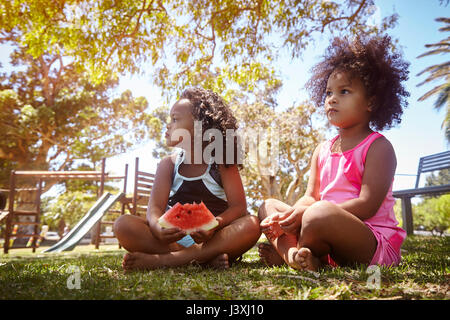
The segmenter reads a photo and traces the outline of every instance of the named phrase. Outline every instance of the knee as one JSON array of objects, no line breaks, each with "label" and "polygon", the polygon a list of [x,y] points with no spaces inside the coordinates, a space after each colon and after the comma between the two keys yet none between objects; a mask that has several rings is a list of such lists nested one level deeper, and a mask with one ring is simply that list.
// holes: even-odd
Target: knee
[{"label": "knee", "polygon": [[245,234],[248,241],[252,246],[257,242],[261,235],[260,221],[258,217],[254,215],[248,215],[246,218],[246,229],[244,233]]},{"label": "knee", "polygon": [[317,202],[312,205],[307,209],[305,211],[302,218],[302,230],[314,231],[316,232],[324,230],[331,223],[330,220],[334,210],[333,211],[334,204],[328,201],[323,200]]},{"label": "knee", "polygon": [[258,236],[258,238],[261,234],[260,225],[260,220],[257,216],[251,215],[248,216],[249,223],[249,227],[252,233],[253,234],[257,234]]},{"label": "knee", "polygon": [[241,225],[243,230],[242,231],[247,235],[252,235],[250,236],[257,235],[259,239],[260,234],[261,236],[260,226],[260,222],[258,217],[254,215],[247,214],[245,217],[241,218],[243,223],[239,225]]},{"label": "knee", "polygon": [[272,198],[264,200],[263,204],[259,207],[258,214],[259,221],[261,221],[265,219],[268,215],[268,213],[270,210],[270,208],[274,207],[274,205],[276,201],[276,199],[270,199]]},{"label": "knee", "polygon": [[114,233],[116,236],[117,237],[129,232],[130,228],[130,216],[128,215],[121,215],[120,217],[115,220],[113,227]]}]

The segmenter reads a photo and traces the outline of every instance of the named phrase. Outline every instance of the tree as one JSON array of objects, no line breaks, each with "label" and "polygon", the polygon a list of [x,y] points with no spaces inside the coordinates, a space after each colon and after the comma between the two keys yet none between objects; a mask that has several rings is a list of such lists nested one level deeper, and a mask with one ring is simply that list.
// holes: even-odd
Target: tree
[{"label": "tree", "polygon": [[438,197],[434,197],[425,199],[419,203],[414,206],[414,225],[425,227],[425,230],[429,230],[437,232],[441,234],[446,231],[450,228],[450,210],[448,210],[450,203],[450,195],[446,194]]},{"label": "tree", "polygon": [[89,70],[90,77],[101,83],[111,73],[139,72],[146,61],[153,67],[152,80],[170,96],[188,85],[201,85],[222,93],[232,84],[246,82],[248,86],[248,91],[252,91],[252,80],[256,79],[267,70],[275,71],[273,64],[280,48],[287,48],[295,59],[299,57],[305,48],[312,43],[315,36],[325,32],[336,34],[381,33],[396,24],[398,16],[394,14],[385,18],[379,26],[366,23],[372,12],[374,0],[347,0],[340,2],[317,0],[304,1],[298,0],[192,0],[188,1],[170,0],[119,0],[88,1],[84,0],[53,1],[45,0],[14,0],[1,3],[0,41],[14,41],[27,48],[27,52],[36,58],[47,52],[51,54],[61,54],[72,57],[74,67]]},{"label": "tree", "polygon": [[[434,104],[435,109],[440,110],[444,105],[446,108],[446,114],[441,127],[444,128],[447,141],[450,143],[450,60],[442,63],[433,65],[428,67],[419,73],[418,76],[428,72],[429,75],[425,80],[418,84],[418,86],[438,80],[443,78],[444,83],[439,84],[427,92],[418,99],[419,101],[423,101],[431,96],[438,95]],[[432,49],[418,56],[420,58],[427,56],[439,54],[446,54],[450,53],[450,37],[445,38],[437,43],[428,44],[424,46]],[[436,21],[445,23],[446,25],[438,30],[443,32],[450,31],[450,18],[437,18]]]},{"label": "tree", "polygon": [[450,170],[448,169],[441,169],[437,174],[431,173],[431,175],[427,176],[426,179],[425,187],[449,184],[450,182]]},{"label": "tree", "polygon": [[[119,95],[113,91],[118,83],[118,79],[113,75],[101,83],[93,83],[85,72],[78,71],[66,57],[44,53],[35,60],[23,47],[17,46],[11,55],[11,62],[15,71],[1,74],[0,91],[0,163],[1,170],[0,177],[0,185],[8,186],[10,170],[66,170],[75,169],[79,166],[78,159],[86,159],[93,166],[85,169],[94,169],[101,158],[126,151],[133,144],[148,139],[148,128],[153,118],[144,111],[148,105],[144,98],[134,98],[129,90]],[[65,193],[56,199],[56,204],[50,212],[70,222],[80,217],[90,200],[95,199],[98,195],[86,193],[86,188],[78,188],[77,192],[73,191]],[[32,203],[36,196],[35,192],[20,192],[17,196],[16,209],[34,210]],[[57,181],[44,181],[44,193]],[[32,185],[37,182],[21,180],[21,185]],[[67,204],[61,206],[61,200]],[[44,221],[48,218],[44,213]]]},{"label": "tree", "polygon": [[[433,171],[430,175],[426,176],[425,187],[436,186],[450,184],[450,169],[443,169],[438,171],[436,175]],[[440,196],[438,195],[425,195],[421,197],[425,199],[432,198],[436,198]]]},{"label": "tree", "polygon": [[[319,114],[311,104],[304,103],[288,108],[284,111],[277,112],[263,103],[257,102],[253,104],[234,106],[234,111],[237,117],[241,121],[241,125],[246,155],[242,174],[247,193],[252,200],[259,199],[276,198],[293,205],[304,192],[307,182],[306,174],[309,170],[311,157],[314,150],[323,137],[320,131],[321,127],[314,124],[313,118]],[[254,209],[259,205],[256,201],[250,201]]]},{"label": "tree", "polygon": [[[0,134],[3,138],[0,142],[0,165],[21,170],[31,169],[38,170],[59,170],[71,168],[75,159],[87,159],[94,163],[105,157],[125,151],[134,143],[148,139],[147,127],[153,119],[144,110],[149,106],[144,98],[134,98],[129,90],[115,97],[113,91],[119,81],[112,76],[100,84],[93,84],[85,73],[79,73],[72,64],[64,64],[65,58],[59,55],[43,54],[37,59],[26,53],[24,47],[15,50],[11,56],[16,71],[11,72],[8,77],[4,76],[0,93]],[[8,176],[3,173],[2,184],[6,183]]]},{"label": "tree", "polygon": [[[311,117],[314,112],[306,106],[294,106],[287,111],[276,111],[276,90],[281,84],[276,67],[280,51],[287,50],[293,59],[300,58],[305,48],[313,43],[316,36],[324,33],[331,35],[380,34],[396,24],[398,18],[396,14],[387,17],[377,26],[368,23],[374,4],[374,0],[347,0],[339,2],[320,0],[301,1],[297,0],[192,0],[188,1],[170,0],[104,0],[98,1],[76,0],[57,1],[41,0],[13,0],[0,3],[0,43],[14,43],[35,61],[47,57],[47,63],[59,56],[69,58],[65,67],[85,76],[84,81],[94,88],[110,83],[120,74],[148,72],[168,100],[174,97],[185,87],[198,85],[214,90],[233,104],[239,103],[250,110],[242,114],[244,127],[253,128],[263,127],[268,122],[287,132],[298,131],[297,141],[282,140],[283,153],[290,155],[286,158],[281,157],[277,176],[261,177],[263,195],[290,198],[302,187],[305,166],[312,151],[311,146],[319,136],[311,130],[301,131],[311,125],[302,121]],[[66,122],[68,127],[82,123],[80,130],[70,133],[78,139],[54,143],[61,148],[51,149],[53,158],[63,146],[73,145],[78,154],[100,154],[103,142],[111,137],[104,131],[113,127],[107,112],[103,118],[89,108]],[[124,108],[126,112],[114,120],[136,117],[133,124],[146,124],[149,129],[148,137],[159,139],[168,108],[159,108],[149,117],[138,106],[138,114],[129,115],[131,108]],[[15,120],[19,125],[25,121],[33,123],[41,113],[46,114],[47,106],[40,111],[27,105],[8,90],[5,97],[16,106],[17,114],[26,120]],[[124,95],[121,105],[144,105],[131,99],[131,95]],[[247,181],[259,181],[251,178],[261,174],[260,169],[248,173]],[[301,120],[298,124],[288,123],[287,114]],[[14,148],[2,150],[5,155],[20,147],[18,141]],[[293,156],[297,151],[303,161],[297,161]],[[42,147],[38,138],[31,146]],[[155,153],[164,154],[164,148],[156,148]],[[142,130],[134,136],[143,140]],[[56,59],[62,66],[65,59]],[[51,82],[42,81],[43,88]],[[98,144],[88,144],[96,139]],[[64,161],[65,151],[60,151]],[[118,151],[111,146],[110,152]],[[120,139],[121,133],[114,138]]]}]

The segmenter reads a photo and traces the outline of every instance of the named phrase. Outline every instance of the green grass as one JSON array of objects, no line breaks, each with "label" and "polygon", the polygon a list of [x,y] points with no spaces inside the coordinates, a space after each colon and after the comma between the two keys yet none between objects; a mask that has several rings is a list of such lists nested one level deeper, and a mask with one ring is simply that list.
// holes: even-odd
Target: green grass
[{"label": "green grass", "polygon": [[[403,248],[403,260],[399,267],[391,268],[380,268],[381,284],[380,289],[372,289],[366,284],[370,274],[366,273],[366,266],[330,268],[323,269],[318,276],[308,272],[300,272],[287,267],[266,267],[259,260],[256,248],[252,249],[244,255],[243,260],[227,270],[220,271],[193,266],[124,274],[121,268],[121,263],[124,252],[115,246],[102,246],[100,250],[92,250],[92,246],[79,246],[73,252],[58,254],[47,254],[33,253],[21,250],[12,250],[9,255],[0,254],[0,299],[208,299],[212,300],[261,299],[280,299],[284,300],[303,299],[450,299],[450,237],[434,237],[412,236],[407,238]],[[69,289],[66,283],[73,284],[69,266],[79,267],[80,289]]]}]

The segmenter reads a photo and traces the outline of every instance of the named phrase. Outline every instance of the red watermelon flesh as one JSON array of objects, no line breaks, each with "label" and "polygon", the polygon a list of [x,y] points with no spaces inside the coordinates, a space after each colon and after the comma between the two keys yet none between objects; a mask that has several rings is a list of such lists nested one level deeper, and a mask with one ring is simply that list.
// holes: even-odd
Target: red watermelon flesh
[{"label": "red watermelon flesh", "polygon": [[158,221],[161,226],[165,228],[172,228],[177,227],[183,230],[188,234],[202,230],[207,231],[215,228],[218,224],[218,222],[203,202],[197,205],[194,201],[193,205],[189,203],[183,204],[177,203],[170,209],[160,217]]}]

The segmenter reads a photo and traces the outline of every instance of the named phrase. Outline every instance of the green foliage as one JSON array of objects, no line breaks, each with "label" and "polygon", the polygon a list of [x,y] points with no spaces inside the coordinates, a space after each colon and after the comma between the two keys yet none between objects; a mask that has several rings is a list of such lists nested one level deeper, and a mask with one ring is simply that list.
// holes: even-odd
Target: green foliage
[{"label": "green foliage", "polygon": [[426,187],[431,186],[441,185],[450,184],[450,170],[448,169],[444,169],[439,171],[436,176],[434,173],[426,177],[426,181],[425,185]]},{"label": "green foliage", "polygon": [[[2,168],[47,169],[73,168],[73,159],[85,158],[95,162],[101,158],[124,152],[134,144],[150,139],[160,141],[162,128],[167,117],[167,107],[155,108],[152,115],[146,113],[148,105],[144,98],[133,98],[130,92],[114,95],[119,75],[130,73],[150,73],[153,80],[169,101],[187,86],[200,86],[213,89],[233,105],[247,105],[249,114],[253,105],[260,109],[252,118],[241,115],[246,127],[259,126],[266,128],[275,125],[287,132],[295,127],[297,141],[281,144],[285,158],[281,159],[280,169],[275,175],[261,176],[261,172],[248,173],[247,181],[260,181],[263,185],[259,191],[252,187],[252,194],[258,197],[264,194],[286,199],[290,202],[303,189],[305,169],[312,151],[312,145],[317,143],[320,136],[302,121],[309,120],[314,111],[302,106],[295,106],[283,113],[276,113],[276,92],[282,85],[277,68],[277,60],[282,49],[289,50],[293,59],[300,57],[307,46],[311,45],[317,35],[354,35],[363,32],[374,34],[383,33],[396,24],[398,18],[396,14],[387,17],[377,26],[367,23],[372,13],[374,0],[346,0],[338,2],[315,0],[310,1],[250,0],[225,1],[221,0],[112,1],[108,0],[95,1],[79,0],[58,1],[44,0],[13,0],[0,2],[0,44],[7,43],[13,45],[12,63],[16,70],[9,75],[0,75],[0,136],[7,137],[0,142],[0,164]],[[160,156],[168,151],[159,144],[154,153]],[[291,123],[285,119],[288,113],[301,122]],[[269,112],[271,125],[265,126],[265,117]],[[0,176],[0,183],[6,184],[6,177]]]},{"label": "green foliage", "polygon": [[[413,219],[414,230],[419,230],[423,229],[429,231],[435,231],[439,233],[446,232],[450,232],[450,195],[448,194],[437,197],[425,198],[420,203],[412,205]],[[402,216],[401,201],[397,199],[394,210],[397,221],[399,221],[401,226]]]},{"label": "green foliage", "polygon": [[72,227],[87,213],[89,209],[95,202],[97,198],[96,195],[88,194],[82,191],[74,191],[72,192],[66,192],[60,195],[55,199],[46,202],[46,206],[43,208],[42,223],[48,225],[51,230],[57,230],[58,222],[63,218],[66,224]]},{"label": "green foliage", "polygon": [[326,32],[332,34],[382,33],[395,24],[398,18],[396,14],[385,18],[378,27],[367,23],[372,13],[373,0],[347,0],[340,2],[316,0],[307,2],[296,0],[283,1],[279,0],[237,0],[233,1],[215,0],[199,0],[133,1],[129,0],[115,1],[106,0],[98,1],[76,0],[62,1],[38,1],[14,0],[1,3],[0,41],[15,41],[36,59],[46,53],[70,56],[76,70],[88,70],[90,78],[97,84],[107,80],[110,74],[139,73],[144,64],[154,66],[153,81],[171,97],[174,91],[179,91],[187,85],[200,85],[221,92],[232,83],[251,89],[255,84],[252,78],[262,79],[262,74],[270,74],[268,81],[274,78],[274,66],[280,47],[287,48],[294,58],[299,57],[307,46],[313,43],[314,36]]},{"label": "green foliage", "polygon": [[413,211],[413,220],[415,227],[422,226],[427,230],[433,230],[441,232],[449,231],[450,225],[450,194],[446,194],[441,196],[437,198],[431,198],[425,199],[420,203],[414,206]]},{"label": "green foliage", "polygon": [[[129,90],[118,95],[113,93],[119,82],[113,74],[101,84],[93,84],[85,72],[78,72],[73,64],[63,65],[63,57],[46,53],[36,59],[25,53],[25,49],[16,48],[12,54],[12,64],[19,67],[3,79],[2,85],[4,89],[0,91],[0,134],[3,138],[0,142],[0,164],[7,168],[42,170],[52,170],[71,169],[75,159],[87,159],[94,163],[105,157],[124,152],[134,145],[149,138],[147,127],[154,124],[152,116],[147,113],[148,104],[145,98],[135,98]],[[2,174],[0,184],[6,185],[8,176]]]},{"label": "green foliage", "polygon": [[[42,214],[41,225],[48,225],[51,230],[57,230],[58,224],[61,219],[71,228],[84,216],[98,199],[97,193],[98,187],[97,183],[74,180],[59,186],[61,190],[57,196],[46,197],[42,197],[41,210]],[[118,188],[106,185],[105,186],[105,192],[118,193]],[[118,217],[118,213],[108,213],[111,219],[103,219],[113,221]]]},{"label": "green foliage", "polygon": [[[306,174],[310,168],[310,159],[315,148],[323,138],[320,127],[313,124],[312,120],[319,112],[313,107],[306,103],[293,106],[281,112],[277,112],[266,104],[257,102],[255,103],[234,105],[234,111],[241,124],[246,142],[244,146],[246,155],[242,172],[245,187],[252,206],[256,210],[260,203],[253,202],[258,199],[276,198],[286,202],[292,204],[304,193],[307,179]],[[263,149],[267,147],[267,152]]]},{"label": "green foliage", "polygon": [[399,222],[399,226],[402,227],[403,219],[402,220],[402,215],[401,200],[397,199],[395,202],[394,209],[395,216],[397,221]]}]

